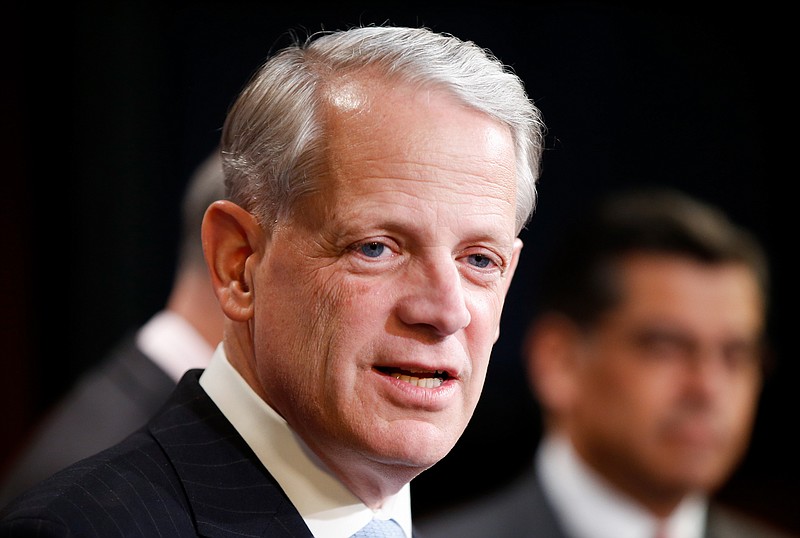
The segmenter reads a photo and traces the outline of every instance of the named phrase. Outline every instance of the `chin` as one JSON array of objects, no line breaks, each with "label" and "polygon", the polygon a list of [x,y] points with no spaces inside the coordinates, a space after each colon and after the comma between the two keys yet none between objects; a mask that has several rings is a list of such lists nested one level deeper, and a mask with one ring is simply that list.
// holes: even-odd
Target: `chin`
[{"label": "chin", "polygon": [[398,435],[380,442],[380,450],[386,460],[396,464],[402,464],[410,467],[417,468],[421,471],[431,467],[447,455],[456,443],[458,437],[454,439],[435,427],[433,432],[428,428],[412,428],[404,430]]},{"label": "chin", "polygon": [[692,468],[687,466],[674,470],[673,481],[680,484],[681,488],[690,491],[702,491],[709,492],[718,489],[728,474],[715,467],[713,469],[708,466]]}]

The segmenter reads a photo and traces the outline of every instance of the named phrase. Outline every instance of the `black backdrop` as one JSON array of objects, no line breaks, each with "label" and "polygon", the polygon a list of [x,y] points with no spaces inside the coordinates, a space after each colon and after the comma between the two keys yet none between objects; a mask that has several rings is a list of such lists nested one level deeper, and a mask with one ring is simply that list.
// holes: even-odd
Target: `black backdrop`
[{"label": "black backdrop", "polygon": [[745,12],[664,6],[633,8],[610,3],[467,2],[364,6],[352,2],[324,7],[296,7],[260,2],[201,2],[174,4],[144,1],[136,3],[76,4],[58,11],[30,8],[10,14],[23,31],[6,45],[10,61],[6,89],[9,196],[2,220],[10,263],[3,264],[3,338],[9,343],[3,405],[6,460],[36,420],[82,371],[99,359],[124,331],[139,324],[163,304],[171,284],[181,191],[192,169],[215,144],[226,109],[242,85],[273,48],[285,42],[287,29],[304,32],[363,23],[421,25],[474,41],[491,50],[522,77],[550,128],[537,212],[523,236],[526,246],[506,307],[501,337],[496,347],[482,400],[464,437],[448,457],[413,483],[415,511],[423,515],[501,485],[527,464],[538,437],[539,420],[523,381],[518,347],[525,321],[533,310],[539,258],[546,255],[551,239],[585,202],[610,189],[645,182],[674,185],[725,208],[734,219],[752,228],[768,247],[774,262],[770,334],[779,363],[763,394],[753,443],[743,465],[720,495],[730,501],[799,531],[800,469],[793,432],[798,422],[797,363],[789,354],[790,311],[788,281],[795,267],[786,188],[794,181],[783,177],[789,108],[784,77],[790,54],[783,15],[767,9]]}]

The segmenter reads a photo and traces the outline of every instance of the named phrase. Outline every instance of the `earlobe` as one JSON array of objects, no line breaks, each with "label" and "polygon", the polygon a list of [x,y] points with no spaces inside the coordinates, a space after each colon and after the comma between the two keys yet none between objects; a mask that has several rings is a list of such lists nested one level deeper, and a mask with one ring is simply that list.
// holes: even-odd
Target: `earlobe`
[{"label": "earlobe", "polygon": [[236,321],[248,321],[253,315],[252,263],[263,242],[264,232],[253,215],[234,203],[226,200],[221,200],[210,205],[205,214],[202,225],[202,240],[204,252],[215,292],[221,307],[227,317]]}]

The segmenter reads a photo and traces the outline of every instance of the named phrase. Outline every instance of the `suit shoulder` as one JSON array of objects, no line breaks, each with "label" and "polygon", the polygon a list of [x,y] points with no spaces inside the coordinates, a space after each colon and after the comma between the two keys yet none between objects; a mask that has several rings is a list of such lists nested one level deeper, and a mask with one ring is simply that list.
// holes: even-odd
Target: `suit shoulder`
[{"label": "suit shoulder", "polygon": [[709,535],[713,538],[799,538],[797,534],[791,533],[733,508],[715,504],[710,507],[708,519]]},{"label": "suit shoulder", "polygon": [[517,480],[500,489],[481,497],[476,498],[466,503],[440,512],[420,520],[417,524],[422,536],[426,538],[474,538],[490,536],[494,538],[515,538],[532,534],[544,538],[563,538],[564,534],[557,522],[556,517],[531,471]]},{"label": "suit shoulder", "polygon": [[25,530],[44,527],[69,529],[74,535],[99,536],[149,536],[166,534],[181,537],[181,530],[191,526],[189,506],[179,480],[157,442],[144,429],[136,432],[117,445],[67,467],[20,495],[0,511],[0,535],[24,535]]}]

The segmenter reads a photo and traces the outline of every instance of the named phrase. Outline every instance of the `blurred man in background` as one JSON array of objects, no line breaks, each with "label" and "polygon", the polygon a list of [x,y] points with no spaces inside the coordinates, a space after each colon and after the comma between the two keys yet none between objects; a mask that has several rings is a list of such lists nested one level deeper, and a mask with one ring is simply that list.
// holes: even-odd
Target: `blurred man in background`
[{"label": "blurred man in background", "polygon": [[774,537],[780,534],[715,503],[712,497],[732,473],[747,449],[764,375],[768,272],[766,254],[750,233],[734,225],[716,209],[674,191],[644,191],[611,196],[581,218],[557,249],[541,284],[540,299],[524,348],[530,384],[542,407],[544,431],[531,471],[503,491],[419,525],[429,538],[455,537],[684,538]]},{"label": "blurred man in background", "polygon": [[206,208],[214,201],[224,197],[224,183],[219,152],[216,148],[196,169],[185,191],[182,206],[182,231],[176,276],[165,307],[134,333],[126,335],[106,359],[84,374],[66,396],[48,413],[13,463],[0,488],[0,505],[4,505],[17,494],[64,467],[115,443],[142,425],[164,402],[184,372],[190,368],[205,367],[222,337],[223,315],[212,288],[201,245],[201,224]]}]

